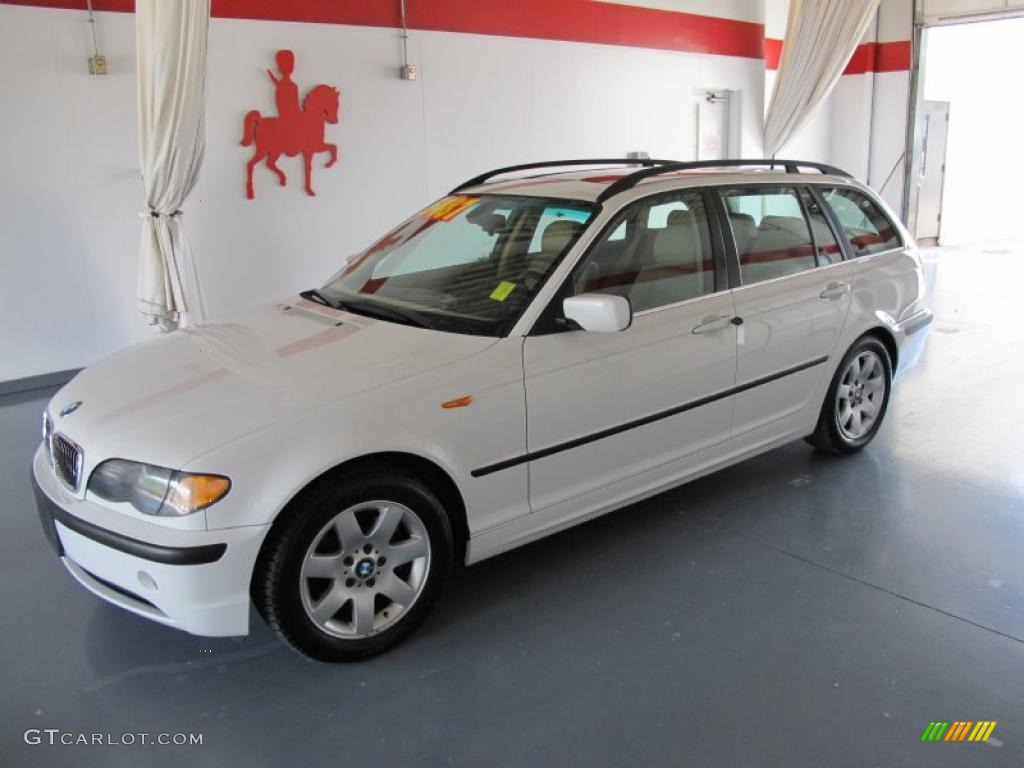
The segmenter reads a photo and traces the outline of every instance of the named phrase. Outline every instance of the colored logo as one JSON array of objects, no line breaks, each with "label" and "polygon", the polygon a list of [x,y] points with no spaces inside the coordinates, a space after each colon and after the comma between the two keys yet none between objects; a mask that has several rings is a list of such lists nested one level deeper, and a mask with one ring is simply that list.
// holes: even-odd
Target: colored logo
[{"label": "colored logo", "polygon": [[74,412],[82,405],[82,401],[78,400],[80,401],[75,401],[65,406],[58,414],[62,417],[66,417]]},{"label": "colored logo", "polygon": [[997,721],[931,721],[921,737],[921,741],[953,741],[957,742],[968,741],[984,742],[989,738],[997,725]]}]

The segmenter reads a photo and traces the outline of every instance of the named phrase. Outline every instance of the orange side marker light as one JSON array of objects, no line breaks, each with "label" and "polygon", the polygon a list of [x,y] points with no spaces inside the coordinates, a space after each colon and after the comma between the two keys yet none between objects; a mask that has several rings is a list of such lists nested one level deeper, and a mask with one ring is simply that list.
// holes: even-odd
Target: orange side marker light
[{"label": "orange side marker light", "polygon": [[447,409],[462,408],[471,405],[475,398],[471,395],[466,395],[442,403],[442,408]]}]

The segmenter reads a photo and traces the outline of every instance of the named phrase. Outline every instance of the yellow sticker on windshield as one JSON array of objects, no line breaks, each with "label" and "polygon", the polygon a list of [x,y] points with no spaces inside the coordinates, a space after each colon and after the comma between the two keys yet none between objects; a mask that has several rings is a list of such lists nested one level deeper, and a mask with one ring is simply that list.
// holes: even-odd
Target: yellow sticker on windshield
[{"label": "yellow sticker on windshield", "polygon": [[419,216],[430,220],[445,222],[450,221],[478,202],[479,198],[467,196],[450,196],[444,198],[421,211]]},{"label": "yellow sticker on windshield", "polygon": [[497,301],[505,301],[507,298],[516,287],[514,283],[502,280],[490,295],[490,298]]}]

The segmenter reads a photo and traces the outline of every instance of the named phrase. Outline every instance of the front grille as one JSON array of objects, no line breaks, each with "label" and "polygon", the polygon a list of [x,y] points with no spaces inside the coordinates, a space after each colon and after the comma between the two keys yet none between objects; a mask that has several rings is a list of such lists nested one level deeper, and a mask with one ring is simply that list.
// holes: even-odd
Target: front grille
[{"label": "front grille", "polygon": [[79,447],[61,434],[55,434],[52,439],[52,456],[54,469],[59,478],[73,490],[78,490],[80,484],[83,461],[82,451]]}]

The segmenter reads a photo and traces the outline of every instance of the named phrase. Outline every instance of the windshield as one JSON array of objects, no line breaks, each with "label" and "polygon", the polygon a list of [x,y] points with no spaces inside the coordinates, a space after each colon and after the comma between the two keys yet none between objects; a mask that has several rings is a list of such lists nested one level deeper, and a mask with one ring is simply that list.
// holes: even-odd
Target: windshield
[{"label": "windshield", "polygon": [[352,260],[318,293],[327,302],[357,313],[439,330],[489,336],[505,336],[594,214],[595,206],[582,202],[517,196],[487,195],[479,196],[448,196],[418,213]]}]

